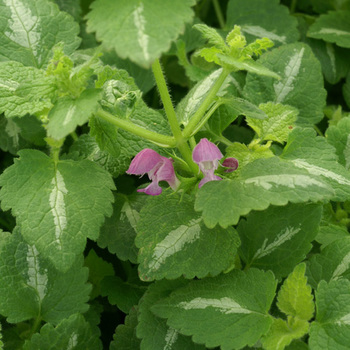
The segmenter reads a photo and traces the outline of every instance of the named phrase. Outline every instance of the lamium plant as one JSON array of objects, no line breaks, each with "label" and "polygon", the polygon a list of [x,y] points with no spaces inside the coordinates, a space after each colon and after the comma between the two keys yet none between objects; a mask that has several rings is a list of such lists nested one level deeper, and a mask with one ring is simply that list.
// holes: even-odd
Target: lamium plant
[{"label": "lamium plant", "polygon": [[98,0],[80,1],[38,0],[0,0],[0,349],[47,349],[190,350],[195,349],[350,350],[350,96],[350,0],[196,0]]}]

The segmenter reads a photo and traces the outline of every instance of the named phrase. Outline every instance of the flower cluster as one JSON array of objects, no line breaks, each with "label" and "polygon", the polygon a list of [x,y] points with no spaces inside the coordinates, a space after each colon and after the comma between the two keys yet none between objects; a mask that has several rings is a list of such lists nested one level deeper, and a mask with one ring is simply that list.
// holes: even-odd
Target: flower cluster
[{"label": "flower cluster", "polygon": [[[149,178],[152,182],[146,188],[137,190],[139,192],[143,192],[150,195],[161,195],[162,189],[159,185],[159,181],[166,181],[174,191],[180,186],[180,182],[177,178],[173,166],[173,160],[160,155],[155,151],[151,149],[144,149],[134,157],[127,172],[129,174],[143,176],[146,172]],[[199,188],[209,181],[214,181],[221,180],[221,178],[214,174],[219,165],[219,161],[223,156],[221,152],[217,146],[203,137],[193,150],[192,158],[195,163],[197,163],[200,170],[204,176],[199,184]],[[227,168],[224,172],[232,172],[238,168],[238,160],[234,158],[226,158],[222,164],[222,166]]]}]

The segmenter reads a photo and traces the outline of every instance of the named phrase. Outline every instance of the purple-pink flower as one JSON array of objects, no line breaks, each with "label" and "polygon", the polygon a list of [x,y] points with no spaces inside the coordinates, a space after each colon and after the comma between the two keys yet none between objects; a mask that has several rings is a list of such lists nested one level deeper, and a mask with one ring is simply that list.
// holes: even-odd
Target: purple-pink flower
[{"label": "purple-pink flower", "polygon": [[[199,188],[209,181],[214,181],[221,180],[221,178],[213,173],[219,167],[219,161],[223,156],[221,152],[217,146],[213,143],[204,138],[203,137],[193,150],[192,159],[198,164],[199,168],[202,172],[204,174],[204,178],[199,182]],[[238,160],[234,158],[228,158],[224,160],[222,166],[227,168],[224,172],[232,172],[238,168]]]},{"label": "purple-pink flower", "polygon": [[139,175],[143,176],[147,172],[149,179],[153,181],[146,188],[137,190],[139,192],[143,192],[150,195],[157,195],[161,194],[162,190],[158,183],[161,181],[166,181],[174,191],[177,189],[180,183],[176,176],[174,171],[172,159],[162,156],[155,151],[151,149],[144,149],[135,156],[131,163],[129,169],[126,171],[128,174]]}]

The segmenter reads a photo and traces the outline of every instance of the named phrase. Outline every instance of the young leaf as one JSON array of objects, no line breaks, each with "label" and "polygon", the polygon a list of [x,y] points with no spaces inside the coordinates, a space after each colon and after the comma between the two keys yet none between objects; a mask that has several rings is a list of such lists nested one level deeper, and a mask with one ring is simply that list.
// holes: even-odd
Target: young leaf
[{"label": "young leaf", "polygon": [[325,350],[325,344],[327,344],[327,349],[334,350],[344,350],[348,349],[350,342],[350,285],[350,281],[344,278],[328,283],[324,281],[321,281],[318,286],[316,293],[316,306],[317,310],[316,317],[316,321],[312,322],[310,330],[310,336],[309,341],[310,349],[317,350]]},{"label": "young leaf", "polygon": [[140,350],[147,350],[149,349],[156,350],[170,349],[175,350],[205,350],[204,346],[196,344],[191,341],[191,338],[183,335],[175,329],[167,325],[166,321],[155,316],[150,309],[156,302],[163,298],[167,297],[178,288],[185,286],[188,283],[182,279],[179,279],[171,281],[166,280],[158,281],[150,285],[147,291],[140,301],[139,308],[139,316],[138,314],[139,323],[137,326],[137,336],[142,339]]},{"label": "young leaf", "polygon": [[156,315],[166,319],[169,326],[179,330],[186,335],[191,335],[194,342],[204,344],[209,348],[219,346],[224,350],[239,349],[247,345],[252,347],[263,334],[267,332],[272,323],[272,319],[268,312],[275,294],[276,280],[271,272],[264,272],[256,269],[252,269],[245,272],[235,270],[231,273],[212,278],[191,282],[186,286],[175,291],[168,297],[155,304],[151,309]]},{"label": "young leaf", "polygon": [[74,261],[70,269],[64,273],[57,271],[51,262],[39,253],[36,246],[25,243],[17,228],[12,235],[1,233],[0,260],[0,311],[2,315],[7,317],[7,321],[11,323],[15,323],[38,317],[53,324],[57,324],[64,319],[77,312],[85,312],[88,308],[87,303],[91,289],[91,286],[87,284],[88,270],[82,266],[82,258],[80,257]]},{"label": "young leaf", "polygon": [[[95,0],[91,6],[92,10],[87,16],[88,20],[88,31],[92,32],[96,32],[96,37],[110,48],[114,48],[121,58],[128,58],[134,62],[146,68],[150,66],[161,54],[169,49],[171,43],[184,31],[185,23],[192,21],[193,13],[191,7],[195,4],[195,0],[158,0],[150,2],[146,1],[131,0],[125,0],[116,2],[112,0]],[[158,31],[161,26],[162,30]]]},{"label": "young leaf", "polygon": [[0,62],[0,113],[5,113],[5,117],[22,117],[26,114],[34,114],[50,108],[52,107],[51,99],[54,97],[54,92],[55,88],[53,78],[45,76],[44,71],[31,67],[24,67],[21,63],[10,61],[5,62]]},{"label": "young leaf", "polygon": [[81,314],[75,314],[64,320],[54,328],[50,323],[45,324],[41,329],[39,333],[34,334],[31,339],[26,341],[23,347],[23,350],[50,349],[54,350],[71,349],[76,348],[90,350],[98,350],[102,349],[102,345],[100,339],[93,334],[89,324],[88,323]]},{"label": "young leaf", "polygon": [[315,22],[311,25],[307,34],[310,37],[318,39],[322,39],[328,42],[335,43],[339,46],[347,48],[350,48],[350,12],[346,11],[331,11],[330,13],[324,14],[317,18]]},{"label": "young leaf", "polygon": [[136,337],[136,327],[138,323],[137,312],[137,308],[131,308],[129,315],[126,316],[124,324],[118,325],[113,336],[113,340],[110,344],[110,350],[133,350],[140,349],[141,340]]},{"label": "young leaf", "polygon": [[322,212],[321,206],[313,204],[290,204],[283,207],[275,207],[271,206],[267,210],[252,212],[248,215],[247,220],[241,220],[237,229],[240,235],[242,243],[239,250],[241,258],[247,265],[273,271],[276,277],[280,278],[285,276],[293,270],[294,266],[303,260],[312,247],[311,243],[316,236]]},{"label": "young leaf", "polygon": [[68,97],[59,99],[55,105],[51,110],[49,114],[49,122],[47,126],[48,135],[54,139],[59,140],[65,137],[75,130],[78,125],[82,125],[87,122],[94,112],[96,112],[99,106],[98,102],[101,98],[100,91],[96,89],[87,89],[76,99]]},{"label": "young leaf", "polygon": [[305,271],[306,267],[305,262],[296,266],[293,271],[284,282],[278,294],[277,300],[277,305],[280,310],[288,316],[292,316],[297,318],[301,320],[309,321],[313,316],[315,307],[314,305],[312,291],[311,287],[307,283],[307,279],[305,276]]},{"label": "young leaf", "polygon": [[315,239],[316,241],[322,245],[321,250],[334,241],[338,239],[344,238],[344,237],[349,235],[349,233],[346,227],[332,224],[327,224],[326,226],[322,225],[320,226],[319,231]]},{"label": "young leaf", "polygon": [[134,243],[137,232],[137,224],[139,220],[141,208],[144,206],[148,196],[143,196],[135,195],[127,196],[120,194],[116,194],[115,198],[113,214],[110,218],[107,218],[100,231],[100,235],[97,242],[100,247],[103,248],[107,247],[110,253],[116,254],[122,261],[129,260],[133,263],[137,264],[137,258],[138,250]]},{"label": "young leaf", "polygon": [[[319,61],[314,56],[310,48],[305,44],[299,43],[285,45],[264,54],[256,62],[279,74],[281,80],[273,80],[268,77],[264,77],[248,73],[247,78],[246,85],[244,89],[245,96],[251,101],[257,105],[271,101],[277,103],[287,104],[297,108],[299,112],[298,124],[311,124],[319,122],[323,117],[323,108],[325,104],[326,92],[323,87],[323,78]],[[311,75],[313,79],[308,79]]]},{"label": "young leaf", "polygon": [[326,139],[331,145],[335,147],[338,158],[340,163],[348,169],[350,168],[350,152],[349,154],[350,146],[350,117],[346,117],[341,119],[337,125],[332,125],[327,129],[326,134]]},{"label": "young leaf", "polygon": [[311,257],[309,261],[307,274],[311,285],[315,288],[321,280],[328,282],[333,280],[337,280],[341,278],[350,278],[350,238],[348,234],[347,236],[332,242],[323,249],[320,254],[317,254]]},{"label": "young leaf", "polygon": [[258,137],[262,140],[268,140],[275,141],[281,143],[286,142],[289,134],[297,118],[298,110],[293,107],[276,103],[269,102],[265,104],[260,104],[259,107],[268,117],[262,120],[254,119],[249,116],[246,119],[248,124],[256,133]]},{"label": "young leaf", "polygon": [[0,60],[11,60],[19,62],[26,66],[33,66],[39,68],[44,67],[48,62],[50,58],[52,48],[58,43],[62,42],[64,47],[65,54],[71,54],[80,45],[80,38],[78,38],[79,29],[79,25],[75,23],[72,17],[65,12],[61,12],[56,4],[50,1],[44,0],[18,0],[14,2],[7,0],[1,0],[0,5],[2,20],[0,26],[0,48],[1,46]]},{"label": "young leaf", "polygon": [[[104,220],[104,216],[110,216],[113,210],[110,203],[114,200],[110,189],[114,189],[114,184],[110,175],[97,165],[92,162],[85,160],[75,162],[70,160],[63,160],[56,163],[42,152],[35,150],[23,150],[19,152],[20,158],[15,160],[15,164],[5,170],[0,179],[1,190],[0,195],[1,203],[4,210],[12,209],[13,215],[17,217],[17,222],[21,228],[24,239],[31,245],[35,244],[37,249],[43,256],[48,257],[59,270],[64,271],[70,267],[78,254],[84,250],[87,237],[91,239],[97,239],[100,227]],[[15,177],[17,181],[13,181]]]},{"label": "young leaf", "polygon": [[280,5],[278,0],[249,0],[242,3],[240,0],[230,0],[227,7],[227,18],[226,27],[231,28],[235,25],[239,25],[246,38],[250,42],[258,38],[266,37],[273,41],[276,47],[282,44],[292,43],[297,40],[299,35],[297,28],[297,20],[290,15],[287,7]]},{"label": "young leaf", "polygon": [[146,281],[164,278],[172,279],[183,275],[187,278],[197,277],[202,278],[209,274],[214,276],[227,269],[234,264],[236,253],[240,242],[237,232],[232,227],[225,230],[218,228],[211,230],[204,225],[199,214],[194,211],[192,198],[186,195],[182,197],[178,195],[170,196],[166,194],[149,199],[140,213],[140,219],[137,224],[136,246],[140,248],[138,257],[140,278]]}]

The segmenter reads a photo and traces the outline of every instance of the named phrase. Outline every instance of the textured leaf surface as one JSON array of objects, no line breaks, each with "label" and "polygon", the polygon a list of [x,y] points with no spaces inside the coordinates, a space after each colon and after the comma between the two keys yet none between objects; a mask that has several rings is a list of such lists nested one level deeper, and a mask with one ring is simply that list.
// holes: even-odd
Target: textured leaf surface
[{"label": "textured leaf surface", "polygon": [[284,282],[278,294],[278,298],[277,305],[280,310],[288,316],[293,316],[306,321],[310,320],[313,316],[314,311],[315,307],[314,305],[312,291],[311,287],[307,283],[307,278],[305,277],[305,273],[306,265],[303,263],[296,266],[293,271]]},{"label": "textured leaf surface", "polygon": [[146,290],[147,288],[146,286],[139,283],[137,284],[130,281],[124,282],[121,278],[114,276],[109,276],[103,279],[101,287],[103,296],[108,296],[109,303],[116,306],[123,312],[127,314],[133,305],[137,305],[139,300]]},{"label": "textured leaf surface", "polygon": [[333,146],[335,147],[337,156],[338,156],[339,162],[343,165],[349,170],[350,164],[350,117],[345,117],[339,121],[339,122],[336,126],[332,125],[327,129],[326,134],[327,141]]},{"label": "textured leaf surface", "polygon": [[322,245],[321,249],[328,245],[334,241],[349,235],[349,231],[345,228],[347,227],[331,224],[324,226],[320,226],[319,231],[315,239],[316,241]]},{"label": "textured leaf surface", "polygon": [[139,316],[138,314],[139,323],[137,327],[137,336],[142,339],[140,350],[147,350],[149,349],[156,350],[170,349],[175,350],[203,350],[206,348],[202,345],[194,344],[191,340],[191,338],[183,335],[174,328],[167,326],[166,320],[157,317],[152,313],[150,309],[155,303],[161,299],[169,296],[174,290],[187,284],[186,280],[180,279],[176,280],[170,281],[165,280],[158,281],[150,285],[147,291],[140,301],[139,308]]},{"label": "textured leaf surface", "polygon": [[237,229],[239,233],[242,243],[239,250],[241,258],[247,265],[273,271],[276,277],[280,278],[285,276],[292,271],[295,265],[303,260],[312,247],[311,243],[317,234],[318,227],[321,217],[322,210],[321,206],[312,204],[306,205],[289,204],[283,207],[270,207],[264,211],[252,212],[248,215],[247,220],[241,220]]},{"label": "textured leaf surface", "polygon": [[62,42],[66,54],[71,54],[80,45],[80,39],[78,38],[79,28],[78,24],[74,22],[73,18],[65,12],[61,12],[56,4],[46,0],[0,0],[0,7],[1,18],[0,25],[0,45],[1,47],[0,60],[11,60],[20,62],[27,66],[42,67],[46,65],[51,57],[51,50],[57,43]]},{"label": "textured leaf surface", "polygon": [[138,257],[140,278],[147,281],[164,278],[172,279],[183,275],[187,278],[204,277],[209,274],[214,276],[233,265],[240,241],[237,232],[232,227],[225,230],[218,228],[211,230],[204,225],[199,214],[194,211],[192,198],[188,196],[172,195],[165,194],[149,199],[141,211],[137,227],[138,234],[135,243],[140,249]]},{"label": "textured leaf surface", "polygon": [[263,65],[280,75],[281,79],[277,80],[248,73],[246,85],[244,89],[244,93],[249,100],[257,105],[271,101],[277,103],[287,104],[297,108],[299,111],[298,123],[303,124],[318,123],[323,117],[323,107],[325,103],[326,92],[323,87],[323,78],[320,64],[313,54],[309,46],[301,43],[285,45],[264,54],[257,60]]},{"label": "textured leaf surface", "polygon": [[278,103],[277,104],[271,103],[261,104],[260,103],[259,107],[267,116],[264,120],[253,119],[248,115],[247,122],[250,127],[254,130],[259,138],[263,140],[267,140],[276,141],[280,143],[286,142],[289,134],[296,120],[298,114],[298,110],[290,106],[286,106]]},{"label": "textured leaf surface", "polygon": [[239,349],[247,345],[252,346],[269,328],[272,323],[272,318],[267,314],[275,294],[276,282],[272,273],[252,269],[245,272],[235,270],[228,274],[203,280],[190,282],[186,287],[178,289],[167,298],[154,305],[151,309],[157,315],[166,319],[169,326],[179,330],[186,335],[192,335],[193,342],[204,343],[208,347],[220,346],[223,350],[234,349]]},{"label": "textured leaf surface", "polygon": [[136,337],[136,327],[138,323],[137,312],[137,308],[132,308],[128,316],[126,316],[124,324],[120,324],[116,329],[115,333],[113,336],[113,340],[110,344],[110,350],[135,350],[140,349],[141,340]]},{"label": "textured leaf surface", "polygon": [[21,117],[27,114],[34,114],[52,106],[51,99],[54,95],[54,91],[55,87],[51,78],[46,76],[44,71],[31,67],[24,67],[21,63],[9,61],[11,62],[0,62],[0,112],[5,114],[6,117]]},{"label": "textured leaf surface", "polygon": [[320,254],[313,255],[309,261],[307,275],[308,275],[310,284],[315,288],[320,281],[324,280],[327,282],[344,278],[350,279],[350,236],[346,236],[331,243],[324,248]]},{"label": "textured leaf surface", "polygon": [[109,218],[107,218],[104,225],[102,226],[98,240],[98,245],[103,248],[107,247],[110,253],[116,254],[122,261],[129,260],[133,263],[137,264],[137,258],[138,250],[134,243],[137,233],[137,226],[140,216],[140,209],[144,206],[147,199],[147,196],[134,195],[128,196],[120,194],[115,194],[115,201],[113,205],[113,215]]},{"label": "textured leaf surface", "polygon": [[48,323],[41,328],[40,332],[33,335],[31,339],[26,341],[23,348],[25,350],[50,349],[54,350],[71,349],[77,348],[75,349],[97,350],[102,349],[102,345],[100,339],[92,334],[90,326],[81,314],[75,314],[63,321],[55,327]]},{"label": "textured leaf surface", "polygon": [[98,102],[100,98],[100,92],[96,89],[87,89],[76,99],[69,98],[69,97],[60,99],[52,109],[49,114],[49,122],[47,126],[48,135],[58,140],[62,139],[75,130],[76,126],[86,123],[99,106]]},{"label": "textured leaf surface", "polygon": [[347,48],[350,48],[350,11],[333,11],[322,15],[316,19],[314,24],[311,25],[307,34],[310,37],[318,39],[322,39],[328,42],[336,43],[339,46]]},{"label": "textured leaf surface", "polygon": [[21,228],[24,239],[31,245],[35,244],[39,252],[50,259],[59,270],[67,270],[75,259],[76,255],[84,250],[87,237],[91,239],[97,239],[100,227],[104,220],[105,215],[109,216],[113,212],[110,202],[114,200],[111,191],[115,186],[109,174],[94,163],[85,160],[76,162],[68,160],[59,161],[56,166],[54,161],[43,153],[36,150],[23,150],[19,152],[20,158],[15,160],[15,164],[8,168],[0,177],[2,208],[5,210],[12,209],[12,213],[17,217],[17,222]]},{"label": "textured leaf surface", "polygon": [[230,0],[227,9],[227,21],[226,26],[229,30],[235,25],[239,25],[243,33],[250,42],[258,38],[266,37],[273,41],[276,46],[293,42],[298,39],[297,21],[290,15],[288,9],[284,6],[280,5],[278,0],[249,0],[242,3],[240,0]]},{"label": "textured leaf surface", "polygon": [[89,298],[89,294],[91,290],[91,286],[86,284],[88,276],[88,270],[82,267],[82,261],[81,256],[76,260],[68,271],[64,273],[58,272],[50,261],[39,253],[35,245],[30,245],[25,243],[17,228],[14,233],[10,235],[1,234],[0,258],[0,310],[1,314],[7,317],[8,322],[15,323],[23,321],[37,317],[41,315],[42,319],[53,324],[57,324],[64,319],[77,312],[85,312],[88,308],[87,302]]},{"label": "textured leaf surface", "polygon": [[[193,13],[191,7],[195,4],[195,0],[156,0],[151,2],[134,0],[125,0],[116,2],[112,0],[97,0],[91,5],[92,11],[87,15],[88,21],[88,30],[95,32],[98,39],[103,41],[109,47],[115,49],[118,55],[122,58],[128,58],[141,66],[148,67],[164,52],[168,50],[172,41],[176,39],[185,29],[185,23],[192,21]],[[168,16],[169,12],[173,15]],[[158,28],[162,28],[161,32]]]},{"label": "textured leaf surface", "polygon": [[341,279],[336,281],[331,281],[328,285],[325,281],[321,281],[316,292],[316,308],[317,306],[316,320],[311,325],[309,343],[311,350],[321,350],[325,349],[325,343],[328,350],[345,350],[349,348],[350,340],[350,281],[346,279]]}]

